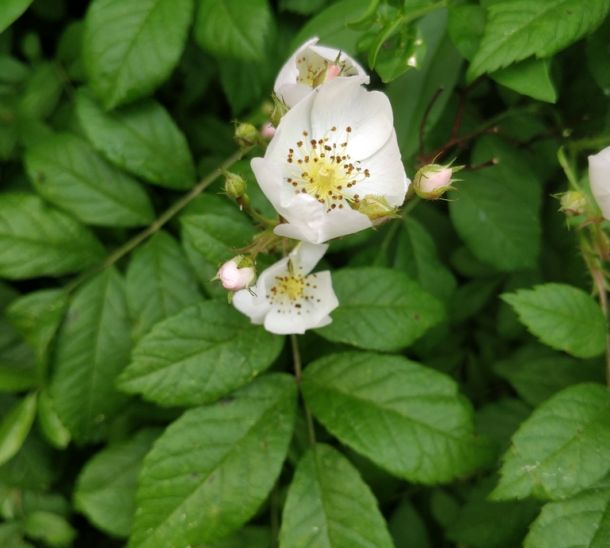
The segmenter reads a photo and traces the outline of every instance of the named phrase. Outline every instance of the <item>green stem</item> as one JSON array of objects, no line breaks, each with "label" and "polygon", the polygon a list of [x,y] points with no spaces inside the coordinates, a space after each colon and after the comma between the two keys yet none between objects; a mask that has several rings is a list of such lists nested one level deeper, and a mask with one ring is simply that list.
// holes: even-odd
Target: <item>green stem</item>
[{"label": "green stem", "polygon": [[586,150],[598,151],[606,146],[610,143],[610,135],[602,135],[596,137],[586,138],[569,142],[567,145],[571,152],[575,153],[575,154],[581,151]]},{"label": "green stem", "polygon": [[567,157],[566,156],[564,147],[560,147],[557,153],[557,157],[558,161],[564,172],[567,178],[572,189],[577,191],[581,191],[580,184],[579,186],[578,180]]},{"label": "green stem", "polygon": [[113,265],[158,231],[202,192],[209,186],[230,167],[245,156],[250,151],[252,147],[248,147],[237,151],[229,157],[219,166],[207,176],[198,183],[186,194],[159,216],[152,224],[129,240],[110,254],[103,262],[93,267],[76,278],[66,286],[66,291],[71,292],[81,284],[96,274]]},{"label": "green stem", "polygon": [[[302,376],[302,362],[299,348],[297,335],[291,333],[290,337],[293,359],[295,377],[297,384],[300,388]],[[306,419],[308,431],[310,445],[315,446],[316,440],[314,425],[312,416],[306,402],[303,397],[303,403]]]}]

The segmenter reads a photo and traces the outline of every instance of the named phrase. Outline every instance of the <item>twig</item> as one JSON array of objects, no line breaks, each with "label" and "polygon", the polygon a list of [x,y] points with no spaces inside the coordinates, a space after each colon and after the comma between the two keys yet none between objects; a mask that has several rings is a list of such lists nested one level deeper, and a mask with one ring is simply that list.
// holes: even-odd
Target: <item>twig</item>
[{"label": "twig", "polygon": [[435,92],[428,104],[425,111],[419,126],[419,146],[418,155],[423,157],[424,144],[425,128],[430,114],[433,107],[436,103],[439,97],[444,90],[444,89],[441,85]]},{"label": "twig", "polygon": [[[297,335],[291,333],[290,337],[293,359],[295,378],[298,385],[300,388],[302,376],[302,362],[299,348]],[[303,398],[303,403],[306,419],[308,431],[310,445],[315,446],[316,441],[314,425],[312,416],[305,400]]]}]

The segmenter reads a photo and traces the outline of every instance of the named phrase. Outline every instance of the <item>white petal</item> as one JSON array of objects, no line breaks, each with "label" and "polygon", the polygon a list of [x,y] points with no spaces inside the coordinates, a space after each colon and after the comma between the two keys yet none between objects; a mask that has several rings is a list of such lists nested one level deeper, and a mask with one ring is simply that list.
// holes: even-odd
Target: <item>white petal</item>
[{"label": "white petal", "polygon": [[368,75],[361,65],[353,58],[341,51],[341,50],[324,46],[312,45],[308,48],[328,61],[334,62],[339,55],[339,61],[348,61],[352,65],[359,75],[363,77],[361,83],[368,84],[370,80]]},{"label": "white petal", "polygon": [[[339,77],[317,88],[311,108],[311,133],[316,138],[322,137],[329,133],[332,127],[337,127],[337,139],[344,140],[347,136],[348,143],[347,151],[353,160],[359,160],[370,157],[380,149],[390,137],[393,127],[393,117],[391,105],[386,95],[377,91],[370,92],[363,88],[357,79]],[[353,131],[348,135],[345,131],[348,126]]]},{"label": "white petal", "polygon": [[327,317],[322,318],[319,323],[317,327],[318,328],[320,328],[330,324],[331,322],[332,324],[332,318],[329,316],[325,316]]},{"label": "white petal", "polygon": [[264,326],[266,330],[272,333],[281,335],[294,334],[303,334],[305,330],[311,328],[306,317],[302,315],[297,315],[296,311],[291,311],[284,313],[274,308],[265,316]]},{"label": "white petal", "polygon": [[[315,45],[318,41],[318,37],[313,37],[305,42],[297,49],[283,66],[279,72],[274,84],[274,90],[278,96],[282,97],[281,94],[281,88],[287,84],[295,84],[299,73],[296,61],[303,51],[309,47]],[[284,98],[285,102],[290,105],[290,103]]]},{"label": "white petal", "polygon": [[249,317],[254,324],[262,324],[266,315],[271,307],[266,300],[260,299],[258,294],[253,287],[252,292],[248,289],[243,289],[236,292],[233,296],[232,303],[235,308],[243,314]]},{"label": "white petal", "polygon": [[312,322],[317,327],[321,327],[320,322],[326,318],[339,304],[338,300],[332,286],[332,280],[330,271],[325,271],[312,274],[306,278],[311,285],[309,294],[312,298],[310,300],[311,308],[307,315],[312,318]]},{"label": "white petal", "polygon": [[604,218],[610,219],[610,145],[598,153],[594,155],[589,156],[589,174],[591,190],[603,214]]},{"label": "white petal", "polygon": [[290,258],[293,262],[300,270],[300,275],[307,275],[312,271],[328,249],[328,245],[318,245],[307,242],[301,242],[293,249],[289,255]]},{"label": "white petal", "polygon": [[304,84],[296,82],[297,83],[291,83],[280,85],[276,91],[276,95],[281,98],[288,107],[293,107],[306,97],[313,92],[312,88]]},{"label": "white petal", "polygon": [[364,179],[351,188],[351,195],[358,194],[361,198],[369,194],[385,197],[390,205],[397,207],[402,205],[410,182],[406,175],[397,141],[395,132],[393,130],[391,136],[381,149],[367,159],[362,161],[360,167],[368,169],[370,173],[370,177]]},{"label": "white petal", "polygon": [[319,242],[325,242],[331,239],[355,233],[373,226],[371,220],[365,215],[354,210],[347,206],[342,209],[337,209],[326,214],[324,221],[311,228],[317,229],[318,238]]}]

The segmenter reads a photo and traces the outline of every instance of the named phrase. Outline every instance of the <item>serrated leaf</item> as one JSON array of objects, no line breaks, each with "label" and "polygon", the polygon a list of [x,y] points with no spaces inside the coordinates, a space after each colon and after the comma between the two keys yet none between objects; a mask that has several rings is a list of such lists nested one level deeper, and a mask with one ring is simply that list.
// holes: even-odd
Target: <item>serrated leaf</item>
[{"label": "serrated leaf", "polygon": [[582,384],[572,386],[560,392],[538,407],[513,436],[511,446],[505,455],[499,484],[492,495],[497,499],[519,499],[530,496],[550,500],[562,499],[573,495],[597,482],[610,471],[610,461],[602,456],[610,451],[610,394],[604,386],[593,384]]},{"label": "serrated leaf", "polygon": [[106,108],[112,108],[149,94],[168,78],[182,54],[193,12],[193,0],[94,0],[90,5],[86,16],[83,49],[84,64],[91,86]]},{"label": "serrated leaf", "polygon": [[161,231],[152,237],[149,241],[134,252],[126,273],[126,292],[129,311],[134,323],[133,334],[136,340],[146,333],[158,322],[201,300],[196,278],[192,268],[178,244],[168,233]]},{"label": "serrated leaf", "polygon": [[6,29],[17,19],[23,14],[32,2],[34,0],[3,0],[2,10],[0,10],[0,33]]},{"label": "serrated leaf", "polygon": [[533,55],[539,58],[551,56],[592,31],[604,20],[610,9],[610,4],[605,0],[590,0],[586,3],[579,0],[548,0],[544,2],[532,2],[528,0],[501,0],[488,7],[488,18],[481,44],[468,71],[469,77],[473,79],[486,72],[490,72]]},{"label": "serrated leaf", "polygon": [[557,92],[551,74],[551,63],[549,59],[540,59],[530,58],[490,74],[492,78],[499,83],[517,92],[535,99],[551,103],[555,103],[557,99]]},{"label": "serrated leaf", "polygon": [[348,547],[391,548],[393,544],[373,494],[350,462],[336,450],[327,445],[318,444],[308,450],[300,460],[289,488],[283,512],[280,536],[280,548],[307,548],[313,546],[336,548]]},{"label": "serrated leaf", "polygon": [[168,113],[162,105],[151,99],[145,100],[112,112],[106,112],[85,91],[80,91],[77,95],[76,105],[79,121],[92,145],[112,163],[151,183],[174,189],[186,189],[191,187],[195,178],[195,169],[187,141]]},{"label": "serrated leaf", "polygon": [[210,542],[226,536],[240,527],[254,515],[275,483],[288,449],[293,430],[296,399],[294,378],[276,373],[260,378],[238,392],[229,400],[187,411],[164,432],[145,459],[141,472],[137,497],[137,507],[130,545],[134,547],[185,546],[193,543]]},{"label": "serrated leaf", "polygon": [[271,29],[272,17],[267,0],[200,0],[194,31],[197,42],[206,51],[220,57],[230,57],[247,60],[259,60],[263,58],[266,41]]},{"label": "serrated leaf", "polygon": [[256,326],[224,301],[208,301],[192,307],[158,324],[136,346],[132,355],[132,361],[119,378],[119,387],[126,392],[141,394],[144,398],[163,405],[197,405],[217,400],[248,382],[270,366],[279,354],[283,345],[283,338],[269,333],[260,326]]},{"label": "serrated leaf", "polygon": [[478,259],[494,266],[500,271],[511,271],[527,269],[535,266],[540,250],[541,229],[539,215],[541,185],[536,176],[530,168],[524,155],[495,137],[478,140],[470,162],[476,165],[496,158],[499,164],[481,170],[460,172],[462,181],[456,185],[458,189],[451,192],[449,205],[452,222],[460,236]]},{"label": "serrated leaf", "polygon": [[154,217],[154,212],[147,194],[137,182],[107,163],[84,141],[74,135],[65,133],[53,135],[28,149],[25,159],[28,175],[38,193],[46,200],[71,213],[81,221],[89,224],[107,226],[137,226],[150,223]]},{"label": "serrated leaf", "polygon": [[607,480],[603,480],[597,485],[565,501],[549,503],[544,506],[539,516],[530,526],[530,531],[525,540],[524,548],[605,548],[610,543],[610,484]]},{"label": "serrated leaf", "polygon": [[403,273],[385,268],[366,267],[339,270],[333,273],[333,287],[341,305],[332,314],[333,323],[316,332],[331,341],[345,343],[361,348],[385,351],[395,351],[408,346],[444,318],[443,305]]},{"label": "serrated leaf", "polygon": [[104,437],[108,423],[119,410],[127,398],[115,388],[115,379],[128,362],[131,346],[130,329],[125,298],[123,280],[115,270],[108,269],[95,277],[75,293],[57,340],[54,358],[54,375],[51,381],[50,391],[60,418],[78,443],[97,441]]},{"label": "serrated leaf", "polygon": [[413,279],[417,281],[427,291],[442,301],[447,302],[455,292],[457,284],[455,279],[450,270],[442,264],[439,260],[435,242],[423,225],[411,217],[406,217],[404,221],[404,230],[399,233],[398,241],[394,258],[393,266],[405,271]]},{"label": "serrated leaf", "polygon": [[36,411],[36,394],[31,394],[26,396],[17,403],[11,409],[2,419],[0,423],[0,465],[4,464],[12,458],[21,448],[29,432],[35,417]]},{"label": "serrated leaf", "polygon": [[590,295],[578,288],[563,284],[550,283],[536,286],[530,290],[519,290],[514,293],[503,294],[501,298],[511,305],[530,332],[536,336],[544,343],[556,349],[565,351],[580,358],[590,358],[604,353],[608,329],[607,323],[600,308]]},{"label": "serrated leaf", "polygon": [[210,200],[211,207],[219,206],[216,213],[190,214],[181,217],[181,237],[187,257],[197,272],[199,278],[206,291],[213,296],[223,297],[226,293],[217,282],[211,282],[219,267],[225,262],[237,254],[237,250],[247,245],[256,232],[254,227],[248,222],[247,218],[236,209],[227,204],[219,205],[220,200]]},{"label": "serrated leaf", "polygon": [[89,267],[103,258],[103,249],[91,232],[71,217],[47,205],[39,198],[31,194],[5,193],[0,196],[0,277],[11,279],[22,279],[48,275],[55,276],[77,271]]},{"label": "serrated leaf", "polygon": [[74,493],[75,508],[86,515],[97,528],[119,537],[128,537],[131,528],[135,506],[135,495],[138,482],[138,476],[143,459],[159,434],[158,430],[148,429],[138,433],[129,440],[109,446],[94,455],[85,465],[79,475]]},{"label": "serrated leaf", "polygon": [[574,359],[541,346],[533,345],[521,349],[506,359],[496,363],[493,367],[494,372],[508,381],[524,401],[534,406],[538,405],[560,390],[574,384],[589,382],[604,383],[604,369],[598,361],[584,361]]},{"label": "serrated leaf", "polygon": [[473,435],[473,412],[465,399],[459,396],[456,383],[445,375],[400,357],[361,352],[330,355],[313,362],[305,369],[302,385],[304,396],[314,415],[339,440],[394,475],[415,482],[430,484],[445,482],[470,473],[490,457],[489,447]]}]

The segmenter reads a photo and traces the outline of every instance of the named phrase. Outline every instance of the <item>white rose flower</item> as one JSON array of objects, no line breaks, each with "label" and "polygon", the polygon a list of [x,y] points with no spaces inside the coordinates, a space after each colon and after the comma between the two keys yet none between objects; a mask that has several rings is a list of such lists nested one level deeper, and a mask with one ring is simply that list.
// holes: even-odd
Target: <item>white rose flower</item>
[{"label": "white rose flower", "polygon": [[610,219],[610,145],[598,153],[594,155],[589,156],[589,175],[591,191],[600,208],[605,219]]},{"label": "white rose flower", "polygon": [[274,86],[274,93],[289,107],[294,106],[314,89],[323,83],[338,77],[355,77],[359,83],[369,84],[369,77],[363,68],[352,58],[337,49],[316,45],[319,39],[315,37],[302,44],[284,65],[277,76]]},{"label": "white rose flower", "polygon": [[317,245],[301,242],[293,250],[288,257],[284,258],[262,272],[255,287],[238,291],[233,298],[232,303],[239,311],[248,316],[254,324],[264,324],[265,330],[277,334],[302,334],[308,329],[318,328],[328,324],[332,321],[328,314],[338,306],[338,301],[332,287],[330,271],[326,271],[310,274],[327,249],[328,245]]},{"label": "white rose flower", "polygon": [[385,94],[377,91],[369,92],[354,80],[338,78],[318,88],[289,111],[282,119],[266,151],[264,158],[253,158],[251,165],[260,187],[279,213],[287,222],[274,228],[276,234],[317,244],[370,227],[374,224],[367,215],[357,210],[364,199],[386,204],[389,209],[401,206],[410,182],[405,173],[393,126],[393,117],[390,103]]}]

